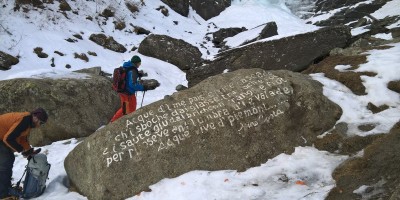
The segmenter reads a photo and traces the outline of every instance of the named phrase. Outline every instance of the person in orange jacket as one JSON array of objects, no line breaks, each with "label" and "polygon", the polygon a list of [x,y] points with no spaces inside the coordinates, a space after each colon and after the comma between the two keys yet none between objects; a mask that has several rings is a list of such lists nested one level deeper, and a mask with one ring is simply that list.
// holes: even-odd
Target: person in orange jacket
[{"label": "person in orange jacket", "polygon": [[14,152],[19,152],[25,157],[29,157],[36,154],[40,152],[40,148],[36,149],[36,150],[29,145],[28,139],[31,129],[39,127],[47,122],[48,116],[46,112],[43,108],[39,108],[31,112],[21,112],[7,113],[0,116],[0,199],[14,199],[16,198],[9,195],[9,190],[11,186],[12,169],[15,159]]}]

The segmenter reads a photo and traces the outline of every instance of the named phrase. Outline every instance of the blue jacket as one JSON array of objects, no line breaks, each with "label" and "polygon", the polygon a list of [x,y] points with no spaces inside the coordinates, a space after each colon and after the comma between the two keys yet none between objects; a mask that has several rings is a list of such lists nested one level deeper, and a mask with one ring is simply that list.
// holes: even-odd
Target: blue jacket
[{"label": "blue jacket", "polygon": [[123,66],[124,68],[129,70],[127,74],[127,79],[126,90],[129,95],[135,94],[136,91],[144,91],[144,87],[143,85],[139,83],[139,73],[137,68],[130,60],[128,61],[123,63]]}]

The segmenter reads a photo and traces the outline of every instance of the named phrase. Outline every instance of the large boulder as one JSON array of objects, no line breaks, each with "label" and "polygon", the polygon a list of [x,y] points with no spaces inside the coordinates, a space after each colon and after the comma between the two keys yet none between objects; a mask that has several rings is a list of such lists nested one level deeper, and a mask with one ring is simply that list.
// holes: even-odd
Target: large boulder
[{"label": "large boulder", "polygon": [[138,52],[144,55],[160,59],[167,62],[175,65],[182,70],[189,70],[193,66],[201,62],[201,57],[202,55],[198,48],[180,39],[176,39],[165,35],[160,35],[152,34],[147,37],[141,42],[139,47]]},{"label": "large boulder", "polygon": [[168,5],[172,9],[179,14],[183,16],[187,17],[189,13],[189,0],[160,0],[164,3]]},{"label": "large boulder", "polygon": [[293,36],[271,41],[261,42],[256,43],[223,52],[218,55],[218,58],[206,64],[196,66],[187,73],[187,78],[189,82],[189,86],[193,86],[206,78],[223,72],[227,70],[232,71],[243,68],[260,68],[268,70],[276,70],[283,69],[297,72],[305,69],[317,59],[322,57],[328,55],[331,50],[338,47],[341,48],[345,47],[348,41],[351,37],[350,28],[343,26],[329,27],[320,29],[316,31]]},{"label": "large boulder", "polygon": [[322,93],[322,85],[305,75],[284,70],[276,71],[265,71],[261,69],[246,69],[211,77],[193,87],[174,94],[166,99],[155,102],[132,113],[95,132],[70,152],[64,163],[71,185],[78,191],[90,199],[122,199],[135,195],[164,178],[172,178],[193,170],[224,170],[228,169],[241,171],[257,166],[282,153],[292,153],[297,146],[312,145],[319,135],[332,127],[341,114],[340,107],[328,100]]},{"label": "large boulder", "polygon": [[11,69],[12,65],[14,65],[18,63],[19,63],[19,59],[15,57],[4,52],[0,51],[0,70],[7,70]]},{"label": "large boulder", "polygon": [[52,142],[72,138],[86,137],[91,134],[102,125],[107,124],[120,105],[118,96],[111,88],[111,82],[107,77],[77,73],[72,73],[69,78],[52,79],[48,78],[28,79],[24,78],[0,81],[0,97],[1,101],[0,108],[0,113],[26,111],[31,111],[38,107],[42,107],[49,113],[49,120],[44,126],[38,129],[34,129],[29,139],[32,146],[40,146],[49,144]]},{"label": "large boulder", "polygon": [[231,0],[192,0],[191,2],[190,0],[190,5],[196,12],[198,14],[205,20],[211,19],[213,17],[217,16],[228,7],[231,5]]}]

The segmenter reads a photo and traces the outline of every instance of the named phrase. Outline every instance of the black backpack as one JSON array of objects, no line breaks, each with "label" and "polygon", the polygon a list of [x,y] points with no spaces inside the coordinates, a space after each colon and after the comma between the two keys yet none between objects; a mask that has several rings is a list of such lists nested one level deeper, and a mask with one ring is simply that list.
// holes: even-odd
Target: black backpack
[{"label": "black backpack", "polygon": [[112,86],[113,90],[114,90],[119,93],[125,93],[126,91],[126,85],[127,75],[129,70],[123,67],[117,67],[119,68],[115,68],[113,74],[113,81]]}]

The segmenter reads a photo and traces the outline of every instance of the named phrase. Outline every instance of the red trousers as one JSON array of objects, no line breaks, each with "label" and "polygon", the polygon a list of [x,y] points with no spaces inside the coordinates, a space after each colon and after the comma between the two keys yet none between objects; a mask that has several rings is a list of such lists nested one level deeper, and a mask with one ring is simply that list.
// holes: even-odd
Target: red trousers
[{"label": "red trousers", "polygon": [[136,97],[134,94],[130,95],[119,93],[120,98],[121,102],[121,107],[115,114],[111,120],[111,122],[113,122],[124,115],[134,112],[136,109],[136,103],[137,105]]}]

